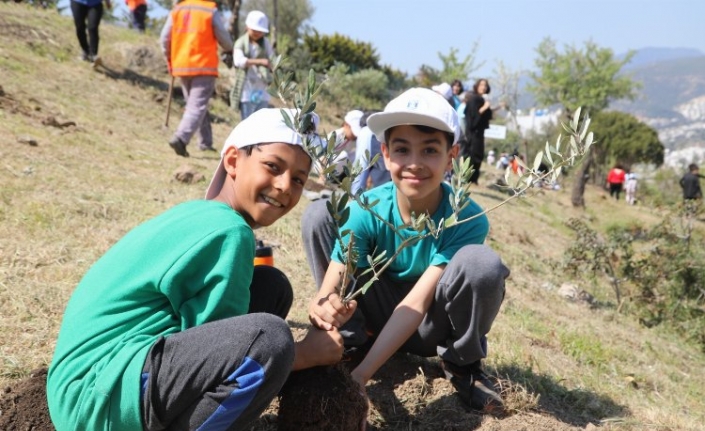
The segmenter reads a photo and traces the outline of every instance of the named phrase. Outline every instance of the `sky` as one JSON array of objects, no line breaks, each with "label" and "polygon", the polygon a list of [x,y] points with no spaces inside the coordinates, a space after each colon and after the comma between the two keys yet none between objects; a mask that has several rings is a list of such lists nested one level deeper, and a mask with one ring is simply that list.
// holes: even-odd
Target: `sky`
[{"label": "sky", "polygon": [[381,62],[412,75],[424,64],[437,68],[443,67],[437,53],[449,54],[451,48],[457,48],[460,61],[472,51],[473,44],[477,41],[476,63],[485,62],[473,75],[491,77],[500,60],[512,71],[534,68],[535,50],[545,37],[552,37],[561,52],[566,44],[581,47],[590,39],[600,47],[612,49],[616,55],[647,47],[694,48],[705,54],[705,0],[483,0],[310,0],[315,9],[309,24],[323,34],[339,33],[358,41],[371,43],[376,49]]}]

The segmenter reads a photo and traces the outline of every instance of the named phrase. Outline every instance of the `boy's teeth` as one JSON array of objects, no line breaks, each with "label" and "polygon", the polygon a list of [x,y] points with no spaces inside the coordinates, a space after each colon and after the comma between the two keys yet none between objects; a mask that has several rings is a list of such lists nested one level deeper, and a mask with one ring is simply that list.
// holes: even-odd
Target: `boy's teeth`
[{"label": "boy's teeth", "polygon": [[273,205],[278,206],[282,206],[280,203],[266,196],[263,196],[264,200]]}]

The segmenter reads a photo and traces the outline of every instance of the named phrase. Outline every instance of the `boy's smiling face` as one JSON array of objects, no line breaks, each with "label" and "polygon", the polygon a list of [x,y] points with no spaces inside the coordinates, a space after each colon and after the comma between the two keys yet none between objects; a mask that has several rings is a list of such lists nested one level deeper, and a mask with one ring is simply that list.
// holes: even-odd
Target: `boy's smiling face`
[{"label": "boy's smiling face", "polygon": [[390,171],[391,177],[397,187],[399,204],[402,209],[408,205],[408,210],[419,214],[425,212],[433,213],[440,202],[440,185],[444,179],[445,172],[451,168],[453,158],[457,152],[457,146],[449,147],[446,136],[442,131],[435,130],[431,133],[426,133],[410,125],[401,125],[395,127],[389,132],[387,142],[381,147],[386,167]]},{"label": "boy's smiling face", "polygon": [[253,146],[249,156],[246,149],[229,148],[224,156],[223,165],[227,173],[227,178],[220,197],[234,209],[240,213],[251,227],[269,226],[290,211],[299,201],[311,168],[311,160],[302,147],[283,143],[268,143]]}]

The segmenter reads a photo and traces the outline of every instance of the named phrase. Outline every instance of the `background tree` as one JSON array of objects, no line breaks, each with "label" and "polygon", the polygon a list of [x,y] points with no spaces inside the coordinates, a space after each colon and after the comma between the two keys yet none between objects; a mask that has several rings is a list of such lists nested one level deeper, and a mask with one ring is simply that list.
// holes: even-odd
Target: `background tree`
[{"label": "background tree", "polygon": [[351,74],[347,65],[343,63],[338,63],[329,69],[326,75],[327,79],[322,89],[322,96],[327,102],[339,105],[345,103],[344,109],[348,110],[353,108],[365,110],[381,110],[390,98],[389,80],[383,71],[372,69],[365,69]]},{"label": "background tree", "polygon": [[227,7],[231,12],[229,19],[228,26],[228,30],[231,35],[235,39],[239,33],[239,22],[240,12],[242,1],[240,0],[226,0]]},{"label": "background tree", "polygon": [[375,48],[370,43],[366,42],[356,41],[347,36],[336,33],[332,35],[321,35],[318,31],[315,30],[303,36],[303,44],[310,54],[313,63],[309,66],[319,73],[323,73],[327,71],[336,63],[343,63],[347,65],[350,73],[366,69],[380,69],[379,58]]},{"label": "background tree", "polygon": [[282,47],[280,43],[281,36],[285,36],[289,40],[295,43],[299,42],[306,21],[310,20],[316,10],[309,0],[288,0],[284,1],[272,0],[245,0],[242,4],[242,22],[240,26],[241,32],[244,31],[244,19],[249,12],[253,10],[259,10],[265,13],[268,17],[270,21],[271,33],[272,41],[277,41],[277,52],[282,53]]},{"label": "background tree", "polygon": [[[611,101],[622,99],[633,100],[640,85],[627,76],[620,74],[622,67],[630,61],[635,52],[630,52],[621,60],[617,59],[610,48],[601,48],[591,41],[586,42],[582,49],[572,46],[566,46],[564,52],[559,52],[554,41],[548,37],[541,42],[536,50],[538,55],[535,61],[537,72],[530,73],[533,83],[526,88],[535,95],[537,103],[546,106],[559,104],[563,107],[568,119],[579,106],[593,114],[606,108]],[[584,190],[593,161],[592,151],[586,161],[576,171],[571,200],[574,207],[584,207]]]},{"label": "background tree", "polygon": [[458,49],[451,47],[448,55],[438,52],[437,54],[442,63],[442,69],[436,69],[425,64],[420,67],[415,77],[416,84],[423,87],[428,87],[443,82],[451,83],[455,78],[465,82],[470,79],[472,73],[479,69],[484,63],[475,64],[478,45],[478,41],[474,42],[469,54],[465,56],[461,61],[458,57]]},{"label": "background tree", "polygon": [[[516,149],[520,151],[524,151],[528,160],[539,151],[543,150],[543,146],[538,146],[530,153],[527,145],[527,141],[521,139],[522,132],[517,119],[517,109],[519,97],[519,78],[521,74],[520,70],[512,70],[505,65],[503,61],[498,61],[496,67],[493,71],[494,76],[490,80],[494,100],[493,105],[499,104],[503,106],[506,113],[502,122],[500,115],[494,114],[494,122],[503,124],[507,127],[508,133],[505,142],[509,144],[502,147],[501,151],[513,151]],[[520,141],[524,148],[520,148]],[[544,145],[546,140],[540,143]]]},{"label": "background tree", "polygon": [[629,114],[615,111],[603,111],[595,114],[592,118],[592,127],[600,144],[594,151],[594,155],[596,167],[596,178],[601,181],[604,177],[609,167],[618,162],[627,167],[639,163],[653,164],[657,167],[663,165],[665,149],[660,141],[656,130]]}]

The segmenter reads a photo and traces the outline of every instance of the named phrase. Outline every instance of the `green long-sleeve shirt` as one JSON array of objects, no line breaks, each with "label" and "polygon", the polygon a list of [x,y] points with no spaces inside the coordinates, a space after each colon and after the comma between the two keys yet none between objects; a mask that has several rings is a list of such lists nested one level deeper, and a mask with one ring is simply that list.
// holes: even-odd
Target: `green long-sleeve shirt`
[{"label": "green long-sleeve shirt", "polygon": [[140,377],[146,356],[153,343],[161,336],[167,336],[212,321],[248,313],[249,287],[252,279],[255,244],[253,232],[239,213],[223,203],[212,201],[191,201],[177,206],[135,228],[123,237],[92,266],[78,285],[66,308],[47,382],[47,395],[51,417],[57,431],[92,430],[133,431],[142,429],[140,410]]}]

